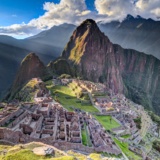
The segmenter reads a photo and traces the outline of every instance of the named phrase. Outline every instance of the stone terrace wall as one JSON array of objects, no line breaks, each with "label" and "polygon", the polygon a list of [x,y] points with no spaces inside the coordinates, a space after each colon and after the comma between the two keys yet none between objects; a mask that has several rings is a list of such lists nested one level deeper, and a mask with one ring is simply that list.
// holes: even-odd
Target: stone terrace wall
[{"label": "stone terrace wall", "polygon": [[22,119],[28,115],[28,112],[26,110],[25,112],[15,119],[8,127],[9,128],[11,128],[18,124]]},{"label": "stone terrace wall", "polygon": [[12,118],[15,116],[16,116],[20,115],[23,111],[23,110],[19,108],[18,110],[12,113],[0,121],[0,127],[5,125],[5,123],[6,123]]},{"label": "stone terrace wall", "polygon": [[4,140],[12,142],[17,144],[18,143],[20,142],[21,138],[26,139],[27,139],[27,136],[26,136],[19,131],[17,131],[15,132],[9,129],[5,128],[0,128],[0,140]]},{"label": "stone terrace wall", "polygon": [[78,150],[82,152],[92,153],[96,150],[94,148],[88,147],[85,146],[79,143],[75,143],[65,142],[54,142],[54,144],[53,145],[57,148],[63,150]]},{"label": "stone terrace wall", "polygon": [[24,135],[22,132],[18,131],[15,132],[9,129],[5,128],[0,128],[0,140],[10,141],[11,142],[16,144],[21,143],[27,143],[35,141],[36,142],[40,142],[50,145],[52,145],[59,149],[64,150],[69,150],[73,149],[75,150],[79,150],[83,152],[87,152],[90,153],[94,152],[94,148],[87,147],[82,145],[82,144],[66,142],[61,141],[63,142],[55,142],[53,137],[50,137],[42,139],[38,139],[32,138],[27,135]]}]

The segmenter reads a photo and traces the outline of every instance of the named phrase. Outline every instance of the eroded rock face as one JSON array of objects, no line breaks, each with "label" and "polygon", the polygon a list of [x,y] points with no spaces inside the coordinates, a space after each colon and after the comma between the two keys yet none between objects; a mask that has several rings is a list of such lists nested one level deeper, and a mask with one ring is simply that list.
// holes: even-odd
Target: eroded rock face
[{"label": "eroded rock face", "polygon": [[[118,45],[113,45],[110,41],[99,29],[95,21],[89,19],[83,22],[74,32],[64,50],[61,57],[56,62],[52,62],[48,67],[52,70],[57,70],[54,68],[58,68],[58,73],[69,73],[73,76],[79,77],[96,82],[101,82],[106,84],[110,88],[116,92],[124,93],[133,100],[151,109],[160,113],[160,110],[158,106],[160,106],[160,100],[158,100],[158,95],[160,95],[160,61],[153,56],[147,55],[137,51],[129,49],[124,49]],[[66,66],[61,67],[62,58],[66,65]]]},{"label": "eroded rock face", "polygon": [[[70,65],[71,71],[70,71],[72,75],[97,82],[101,81],[107,84],[116,92],[121,91],[119,92],[123,92],[124,90],[122,79],[120,75],[119,70],[115,64],[115,58],[113,54],[114,50],[112,43],[109,40],[99,29],[95,21],[89,19],[89,20],[84,21],[74,32],[70,40],[62,54],[62,58],[68,61],[64,63],[69,63]],[[60,64],[57,68],[61,69],[61,65]],[[65,72],[66,74],[66,71],[62,71],[62,69],[60,73]],[[57,60],[56,65],[57,66],[58,61]],[[52,65],[52,70],[55,66],[53,67]],[[68,68],[70,67],[65,67]]]}]

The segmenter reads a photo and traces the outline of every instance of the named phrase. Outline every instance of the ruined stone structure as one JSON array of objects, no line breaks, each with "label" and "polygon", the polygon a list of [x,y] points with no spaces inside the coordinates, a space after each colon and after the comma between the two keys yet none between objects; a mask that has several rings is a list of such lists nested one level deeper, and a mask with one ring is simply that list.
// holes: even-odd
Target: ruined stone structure
[{"label": "ruined stone structure", "polygon": [[[10,122],[10,119],[7,119],[10,123],[7,128],[5,127],[0,128],[0,140],[10,141],[17,144],[20,143],[27,143],[33,141],[39,141],[51,145],[53,145],[58,148],[67,150],[72,149],[84,151],[90,153],[94,151],[101,152],[105,152],[117,155],[121,153],[110,137],[96,120],[90,115],[84,113],[70,112],[66,111],[60,104],[52,100],[52,102],[46,103],[40,103],[38,104],[26,103],[22,105],[27,107],[20,107],[16,110],[17,111],[13,110],[12,116],[8,116],[12,119],[14,115],[14,120]],[[89,137],[93,146],[87,147],[82,144],[82,137],[81,132],[83,128],[84,130],[84,125],[86,125],[86,129],[90,137]]]}]

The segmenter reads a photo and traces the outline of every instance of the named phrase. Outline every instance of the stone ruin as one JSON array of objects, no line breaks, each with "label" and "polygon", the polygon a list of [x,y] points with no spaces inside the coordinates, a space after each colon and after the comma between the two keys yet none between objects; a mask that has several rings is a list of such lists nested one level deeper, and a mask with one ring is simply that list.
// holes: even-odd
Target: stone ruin
[{"label": "stone ruin", "polygon": [[[114,143],[109,135],[106,133],[104,128],[91,116],[84,113],[69,112],[64,109],[59,103],[53,101],[48,103],[41,103],[35,104],[29,103],[23,104],[23,106],[16,108],[5,121],[0,122],[1,126],[0,131],[0,140],[4,140],[9,141],[15,143],[26,143],[34,141],[41,142],[51,145],[58,146],[57,148],[62,149],[75,149],[83,151],[85,150],[89,152],[97,151],[98,152],[105,152],[117,155],[121,153],[120,151]],[[83,145],[81,132],[84,127],[86,124],[86,129],[89,135],[90,140],[92,145],[89,147]],[[9,126],[5,126],[6,123]],[[80,145],[80,148],[76,147]],[[62,144],[62,146],[59,145]]]}]

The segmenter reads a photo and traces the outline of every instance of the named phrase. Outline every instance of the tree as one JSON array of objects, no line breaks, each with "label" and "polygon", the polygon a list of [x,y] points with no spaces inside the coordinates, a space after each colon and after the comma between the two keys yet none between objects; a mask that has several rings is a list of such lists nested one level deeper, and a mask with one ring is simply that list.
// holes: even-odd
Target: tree
[{"label": "tree", "polygon": [[110,124],[112,121],[112,116],[110,116]]}]

